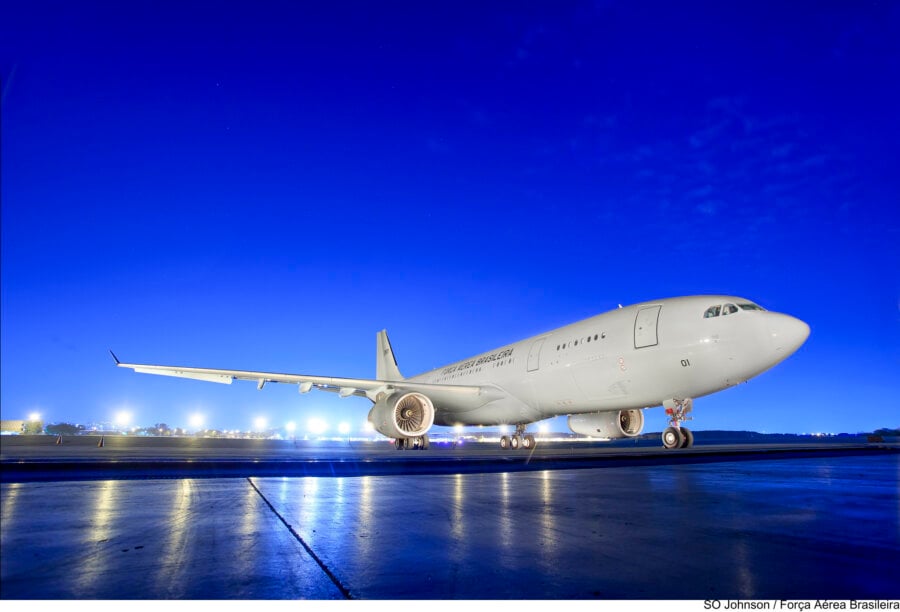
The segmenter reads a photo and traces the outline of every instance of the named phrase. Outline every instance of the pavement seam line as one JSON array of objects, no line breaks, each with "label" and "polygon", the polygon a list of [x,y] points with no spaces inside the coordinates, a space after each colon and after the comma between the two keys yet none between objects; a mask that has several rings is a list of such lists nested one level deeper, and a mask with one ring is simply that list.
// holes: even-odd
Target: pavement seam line
[{"label": "pavement seam line", "polygon": [[307,552],[338,589],[346,599],[354,599],[350,592],[337,577],[295,530],[275,508],[249,477],[245,478],[250,485],[257,493],[269,508]]}]

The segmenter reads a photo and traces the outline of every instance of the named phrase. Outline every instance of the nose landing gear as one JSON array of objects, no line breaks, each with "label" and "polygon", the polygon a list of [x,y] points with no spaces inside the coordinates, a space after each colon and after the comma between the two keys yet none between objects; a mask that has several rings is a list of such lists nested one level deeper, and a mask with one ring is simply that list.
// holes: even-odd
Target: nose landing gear
[{"label": "nose landing gear", "polygon": [[685,421],[691,420],[694,418],[688,415],[692,410],[692,398],[686,398],[682,400],[674,399],[670,400],[666,400],[662,403],[669,418],[669,426],[662,432],[662,440],[664,447],[668,449],[681,448],[689,448],[693,446],[693,435],[691,431],[685,427],[680,426]]}]

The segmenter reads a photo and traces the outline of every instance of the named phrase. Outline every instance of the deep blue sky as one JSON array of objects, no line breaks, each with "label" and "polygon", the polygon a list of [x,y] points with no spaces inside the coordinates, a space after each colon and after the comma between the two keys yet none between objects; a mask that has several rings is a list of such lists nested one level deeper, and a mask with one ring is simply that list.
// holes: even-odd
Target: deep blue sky
[{"label": "deep blue sky", "polygon": [[[220,385],[147,376],[114,368],[107,347],[128,361],[361,377],[374,376],[375,332],[387,327],[404,374],[410,375],[631,302],[696,293],[734,293],[808,321],[812,337],[794,357],[748,384],[696,401],[694,428],[853,432],[900,424],[900,45],[900,3],[803,3],[293,3],[36,3],[4,4],[0,26],[2,112],[2,418],[11,420],[39,410],[47,421],[107,421],[125,407],[139,424],[187,425],[189,413],[201,410],[214,428],[249,428],[255,416],[304,424],[312,416],[363,423],[370,403],[318,393],[300,397],[293,386]],[[648,431],[664,427],[662,409],[647,412]]]}]

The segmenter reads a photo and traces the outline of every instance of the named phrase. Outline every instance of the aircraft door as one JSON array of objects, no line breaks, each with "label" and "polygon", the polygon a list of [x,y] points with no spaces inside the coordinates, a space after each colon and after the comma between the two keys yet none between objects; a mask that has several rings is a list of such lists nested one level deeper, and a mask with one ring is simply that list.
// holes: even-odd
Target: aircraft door
[{"label": "aircraft door", "polygon": [[634,345],[636,349],[658,345],[658,337],[657,333],[658,319],[661,306],[651,306],[639,310],[636,317],[634,331]]},{"label": "aircraft door", "polygon": [[540,338],[533,343],[528,356],[527,369],[529,372],[538,370],[540,363],[540,354],[542,346],[546,338]]}]

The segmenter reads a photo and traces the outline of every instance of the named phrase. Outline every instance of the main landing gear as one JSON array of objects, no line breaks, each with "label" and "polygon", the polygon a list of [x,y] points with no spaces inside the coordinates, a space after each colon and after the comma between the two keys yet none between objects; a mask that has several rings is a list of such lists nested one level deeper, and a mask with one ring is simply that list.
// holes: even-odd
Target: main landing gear
[{"label": "main landing gear", "polygon": [[665,429],[662,434],[662,441],[665,449],[685,448],[689,448],[693,446],[693,435],[691,431],[685,427],[680,426],[683,421],[692,420],[692,417],[687,415],[692,411],[692,401],[689,397],[683,400],[667,400],[662,403],[669,418],[669,422],[670,426]]},{"label": "main landing gear", "polygon": [[526,425],[520,424],[516,426],[516,433],[511,436],[502,436],[500,440],[500,448],[503,450],[516,450],[520,448],[528,450],[535,448],[536,441],[533,435],[525,434],[526,429]]},{"label": "main landing gear", "polygon": [[396,438],[394,444],[397,450],[428,450],[430,447],[430,443],[428,435],[426,434],[421,436],[410,438]]}]

